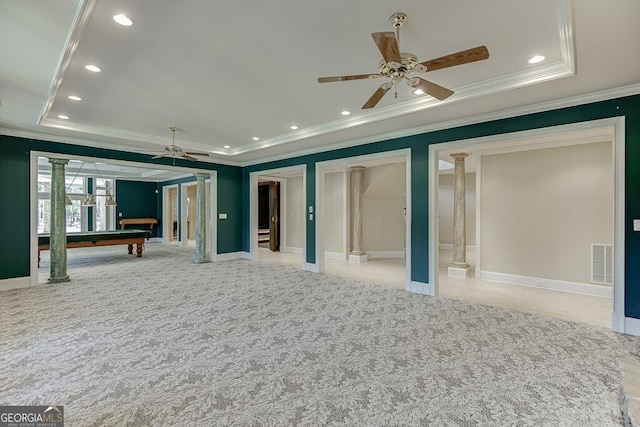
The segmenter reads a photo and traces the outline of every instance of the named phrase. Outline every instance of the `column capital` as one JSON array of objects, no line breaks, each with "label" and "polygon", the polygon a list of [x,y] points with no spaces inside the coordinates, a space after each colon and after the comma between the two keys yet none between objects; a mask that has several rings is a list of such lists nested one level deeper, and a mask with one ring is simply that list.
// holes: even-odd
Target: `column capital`
[{"label": "column capital", "polygon": [[211,176],[209,175],[211,174],[207,173],[199,172],[193,175],[197,177],[198,178],[203,178],[205,179]]},{"label": "column capital", "polygon": [[48,160],[51,164],[60,165],[64,165],[68,164],[69,160],[67,159],[53,158],[49,158]]},{"label": "column capital", "polygon": [[469,154],[467,153],[456,153],[449,155],[456,160],[462,160],[469,156]]}]

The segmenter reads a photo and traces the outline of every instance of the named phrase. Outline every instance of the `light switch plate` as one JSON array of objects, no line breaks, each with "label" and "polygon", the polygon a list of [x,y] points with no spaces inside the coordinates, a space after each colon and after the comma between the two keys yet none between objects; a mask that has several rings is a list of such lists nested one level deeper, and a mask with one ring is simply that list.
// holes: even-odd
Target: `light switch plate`
[{"label": "light switch plate", "polygon": [[640,219],[634,219],[633,222],[633,231],[640,231]]},{"label": "light switch plate", "polygon": [[227,213],[219,213],[219,219],[227,219]]}]

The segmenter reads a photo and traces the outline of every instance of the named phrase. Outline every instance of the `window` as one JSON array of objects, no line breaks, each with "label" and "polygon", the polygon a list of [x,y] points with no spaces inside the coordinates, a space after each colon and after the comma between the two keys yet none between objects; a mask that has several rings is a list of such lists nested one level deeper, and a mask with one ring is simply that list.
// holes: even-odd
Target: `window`
[{"label": "window", "polygon": [[[65,181],[66,192],[72,204],[66,206],[66,232],[73,232],[88,231],[88,214],[93,216],[93,230],[98,231],[115,230],[115,212],[113,208],[106,206],[106,197],[96,197],[96,206],[91,209],[81,205],[87,194],[92,192],[88,184],[90,178],[75,176],[77,177],[66,176]],[[49,233],[51,217],[51,174],[42,171],[38,176],[38,233]],[[95,185],[95,195],[111,195],[115,197],[114,189],[115,185],[115,179],[92,178]]]}]

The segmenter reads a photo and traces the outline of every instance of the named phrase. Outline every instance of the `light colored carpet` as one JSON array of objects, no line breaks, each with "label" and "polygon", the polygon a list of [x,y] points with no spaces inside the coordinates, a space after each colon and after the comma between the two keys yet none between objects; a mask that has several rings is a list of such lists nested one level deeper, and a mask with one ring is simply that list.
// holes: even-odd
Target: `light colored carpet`
[{"label": "light colored carpet", "polygon": [[[640,354],[639,340],[596,327],[498,308],[418,295],[346,279],[306,272],[290,267],[242,260],[192,265],[193,249],[148,243],[143,258],[128,256],[125,247],[69,250],[71,282],[3,292],[0,297],[0,405],[64,404],[67,426],[357,425],[502,426],[621,426],[619,356]],[[43,254],[43,272],[47,273],[47,254]]]}]

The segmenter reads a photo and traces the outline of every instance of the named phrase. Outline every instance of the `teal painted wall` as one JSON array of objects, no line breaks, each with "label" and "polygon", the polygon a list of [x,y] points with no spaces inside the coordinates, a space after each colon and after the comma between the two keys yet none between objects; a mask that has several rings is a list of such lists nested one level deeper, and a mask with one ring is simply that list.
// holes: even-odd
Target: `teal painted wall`
[{"label": "teal painted wall", "polygon": [[4,200],[0,206],[0,223],[4,225],[0,242],[0,279],[20,277],[29,275],[29,198],[30,186],[28,161],[29,153],[27,148],[21,144],[17,144],[0,136],[0,188],[0,200]]},{"label": "teal painted wall", "polygon": [[[116,193],[117,206],[115,207],[116,217],[116,228],[120,229],[119,219],[136,218],[155,218],[160,221],[153,229],[151,236],[158,237],[158,230],[162,230],[161,217],[157,211],[158,197],[158,185],[154,182],[145,182],[125,180],[116,180]],[[140,226],[146,229],[148,226]],[[134,228],[130,226],[127,228]]]}]

